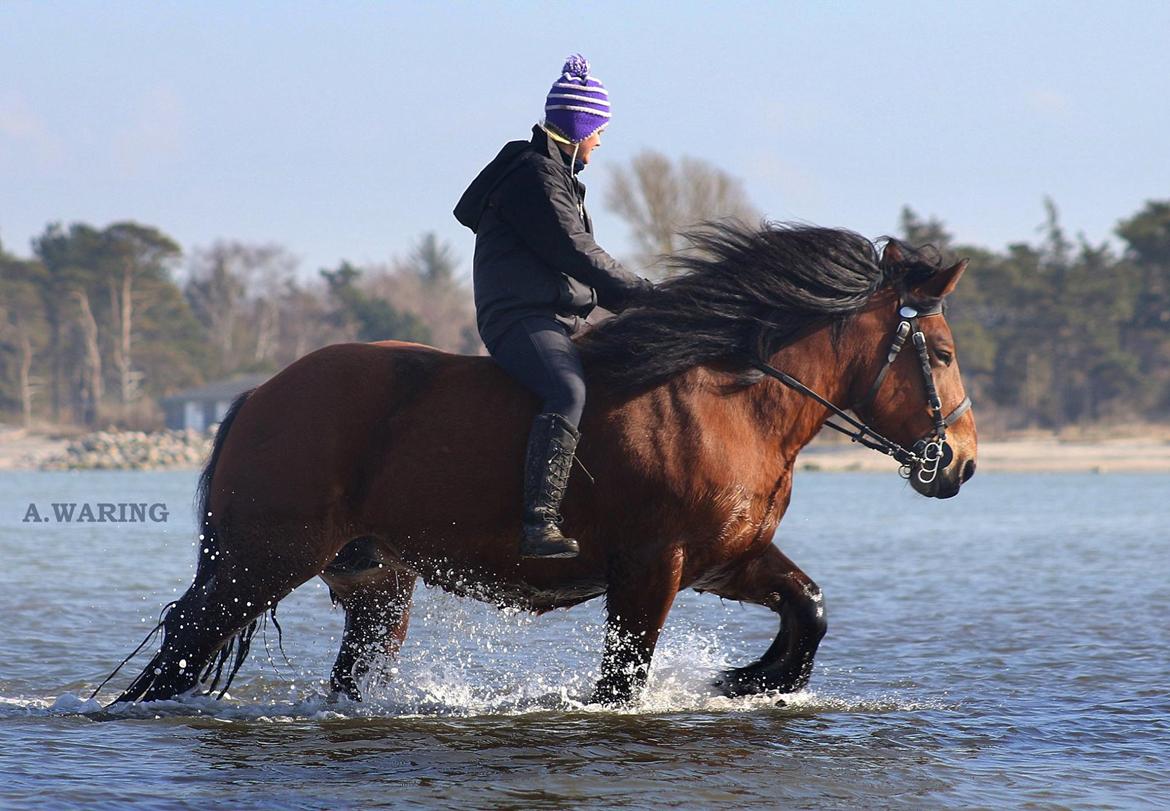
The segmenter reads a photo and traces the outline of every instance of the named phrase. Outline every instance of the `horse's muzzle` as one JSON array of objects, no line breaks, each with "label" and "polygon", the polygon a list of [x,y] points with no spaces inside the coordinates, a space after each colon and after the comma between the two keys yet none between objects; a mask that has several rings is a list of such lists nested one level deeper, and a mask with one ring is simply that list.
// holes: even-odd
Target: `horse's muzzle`
[{"label": "horse's muzzle", "polygon": [[945,499],[957,496],[962,485],[974,475],[976,467],[976,459],[956,454],[949,444],[944,444],[938,467],[932,476],[922,476],[923,468],[919,463],[911,467],[909,479],[914,490],[922,495],[933,498]]}]

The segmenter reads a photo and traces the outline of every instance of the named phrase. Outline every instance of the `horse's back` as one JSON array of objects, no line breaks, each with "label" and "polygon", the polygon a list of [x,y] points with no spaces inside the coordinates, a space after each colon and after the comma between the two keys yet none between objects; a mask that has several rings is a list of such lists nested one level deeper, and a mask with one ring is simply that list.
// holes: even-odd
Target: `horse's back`
[{"label": "horse's back", "polygon": [[373,420],[388,417],[425,395],[435,396],[464,387],[509,389],[508,380],[489,357],[453,354],[424,344],[400,341],[383,341],[374,343],[344,343],[327,346],[303,356],[252,392],[250,400],[260,406],[273,406],[280,402],[310,419],[329,413],[340,413],[350,420]]},{"label": "horse's back", "polygon": [[[487,357],[457,355],[419,344],[391,341],[374,344],[346,343],[322,348],[299,359],[253,391],[239,411],[224,445],[212,487],[212,506],[222,511],[230,500],[234,510],[250,514],[256,521],[289,512],[297,516],[346,515],[359,524],[382,523],[408,505],[418,514],[446,511],[458,517],[462,504],[471,504],[466,520],[482,520],[484,504],[495,510],[494,499],[450,499],[451,492],[484,491],[495,478],[517,488],[526,427],[536,401],[514,383]],[[504,465],[514,467],[517,476],[499,476]],[[248,493],[248,499],[232,499],[232,493]]]}]

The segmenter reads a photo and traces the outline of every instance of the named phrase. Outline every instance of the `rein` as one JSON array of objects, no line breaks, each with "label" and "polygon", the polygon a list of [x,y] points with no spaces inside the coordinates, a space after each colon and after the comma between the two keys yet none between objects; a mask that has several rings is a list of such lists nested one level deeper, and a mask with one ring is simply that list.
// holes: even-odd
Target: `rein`
[{"label": "rein", "polygon": [[858,406],[862,407],[872,402],[880,390],[890,368],[910,338],[916,350],[923,379],[927,404],[931,411],[934,424],[933,433],[921,439],[910,449],[880,434],[866,423],[854,417],[795,378],[755,357],[750,362],[753,367],[830,410],[854,430],[827,419],[824,425],[849,437],[852,441],[892,457],[900,463],[900,476],[910,478],[914,467],[918,466],[917,477],[922,484],[930,484],[953,457],[953,452],[946,442],[946,430],[972,407],[971,399],[967,396],[948,414],[944,416],[929,358],[928,343],[919,323],[919,318],[941,315],[943,308],[941,300],[931,305],[920,308],[903,304],[899,310],[900,319],[883,366],[879,371],[868,393]]}]

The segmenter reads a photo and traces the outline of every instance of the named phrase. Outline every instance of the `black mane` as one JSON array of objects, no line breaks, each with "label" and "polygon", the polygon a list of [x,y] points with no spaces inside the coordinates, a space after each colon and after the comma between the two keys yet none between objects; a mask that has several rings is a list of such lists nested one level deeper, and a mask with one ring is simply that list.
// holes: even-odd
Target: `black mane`
[{"label": "black mane", "polygon": [[[601,323],[581,339],[579,347],[592,379],[603,379],[620,390],[630,391],[651,386],[699,364],[727,360],[742,370],[741,383],[750,384],[761,378],[748,364],[750,357],[768,357],[813,323],[840,322],[861,309],[884,285],[913,286],[939,270],[939,257],[931,250],[915,250],[888,238],[882,255],[871,241],[851,231],[780,223],[765,223],[757,228],[733,221],[707,224],[687,237],[695,250],[673,260],[682,272],[660,284],[651,300]],[[898,261],[882,261],[890,246],[897,246]]]}]

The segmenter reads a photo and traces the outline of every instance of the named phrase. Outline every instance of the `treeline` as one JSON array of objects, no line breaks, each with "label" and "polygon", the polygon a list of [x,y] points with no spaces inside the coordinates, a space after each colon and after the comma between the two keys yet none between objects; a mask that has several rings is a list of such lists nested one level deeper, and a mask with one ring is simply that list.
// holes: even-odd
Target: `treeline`
[{"label": "treeline", "polygon": [[[964,380],[976,406],[981,428],[996,431],[1037,428],[1052,429],[1100,423],[1170,421],[1170,200],[1148,202],[1141,210],[1121,220],[1115,231],[1121,242],[1116,249],[1068,237],[1050,200],[1036,242],[1012,244],[1002,251],[957,242],[939,219],[924,219],[907,207],[901,213],[899,235],[914,245],[934,245],[948,260],[968,256],[972,264],[952,300],[948,316],[956,337]],[[606,202],[629,226],[643,266],[663,268],[653,257],[686,248],[678,236],[689,224],[722,217],[751,218],[754,207],[740,182],[706,161],[686,157],[674,162],[657,152],[645,151],[614,171]]]},{"label": "treeline", "polygon": [[970,257],[971,265],[952,301],[948,319],[955,333],[964,379],[986,427],[1000,430],[1030,428],[1058,429],[1071,425],[1126,421],[1149,422],[1170,420],[1170,201],[1152,201],[1116,226],[1121,250],[1069,237],[1059,221],[1055,205],[1048,200],[1046,220],[1036,244],[1016,243],[999,252],[972,245],[957,244],[939,220],[924,220],[907,208],[902,211],[902,234],[910,243],[935,245],[949,256]]},{"label": "treeline", "polygon": [[[162,421],[159,398],[180,389],[239,373],[275,371],[315,348],[343,340],[413,339],[463,354],[481,352],[469,286],[450,247],[428,233],[405,258],[362,269],[348,263],[307,276],[283,247],[225,241],[182,255],[176,242],[154,227],[128,222],[98,228],[80,223],[48,226],[32,243],[31,257],[19,258],[0,248],[0,421],[157,427]],[[933,244],[948,257],[969,256],[971,268],[952,300],[950,314],[965,378],[984,428],[1003,430],[1128,421],[1170,421],[1170,201],[1151,202],[1117,225],[1118,249],[1068,237],[1051,202],[1038,240],[997,250],[957,243],[941,222],[902,211],[900,235],[915,245]],[[649,151],[616,171],[606,204],[630,226],[640,265],[653,275],[662,271],[654,256],[678,249],[676,235],[691,222],[725,216],[750,216],[754,209],[739,183],[708,163],[688,158],[676,163]]]},{"label": "treeline", "polygon": [[238,373],[273,372],[315,348],[339,341],[397,339],[421,341],[457,352],[477,352],[480,347],[469,290],[459,277],[454,252],[428,233],[407,258],[386,265],[358,269],[348,262],[306,280],[293,256],[279,246],[223,241],[183,256],[177,243],[157,228],[124,221],[101,229],[82,223],[49,225],[33,242],[31,258],[17,258],[0,245],[0,421],[150,428],[162,426],[159,398],[181,389]]}]

